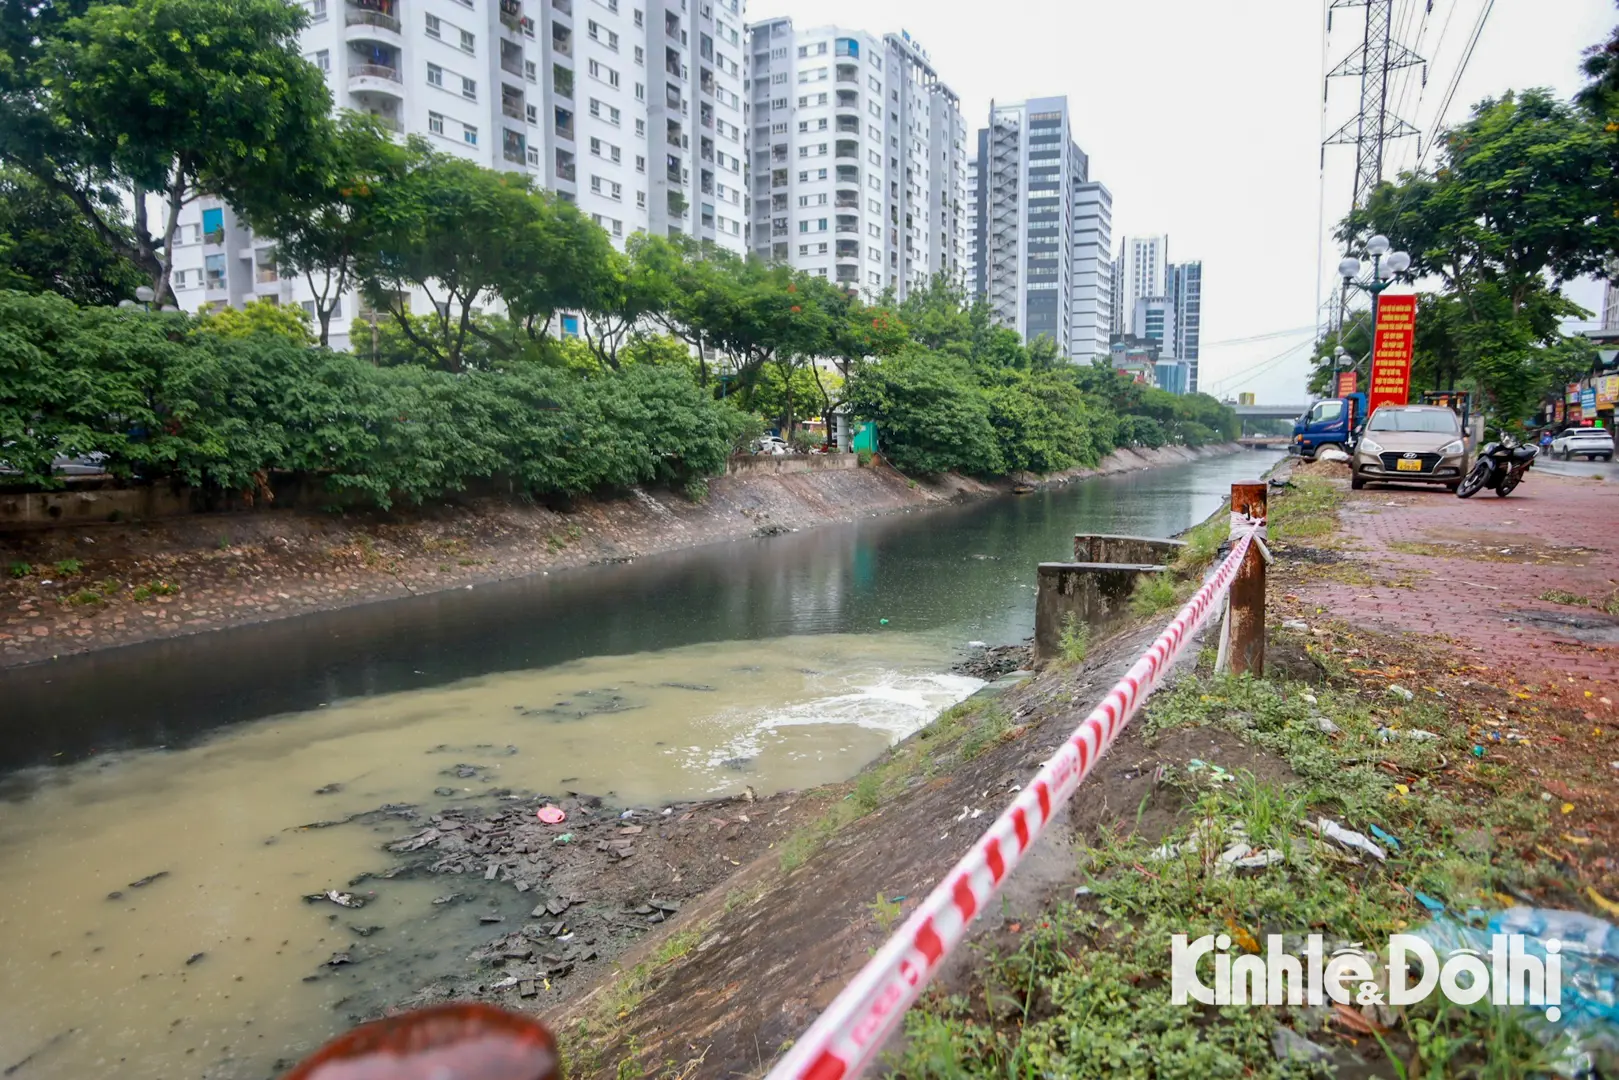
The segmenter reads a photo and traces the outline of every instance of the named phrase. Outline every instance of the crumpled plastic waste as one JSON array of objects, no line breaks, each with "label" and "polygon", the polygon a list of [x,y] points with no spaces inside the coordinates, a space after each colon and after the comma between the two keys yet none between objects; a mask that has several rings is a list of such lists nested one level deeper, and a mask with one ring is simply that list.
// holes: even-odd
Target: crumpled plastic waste
[{"label": "crumpled plastic waste", "polygon": [[1554,1067],[1560,1075],[1573,1078],[1619,1075],[1619,926],[1581,912],[1520,906],[1491,913],[1482,927],[1443,914],[1411,933],[1432,945],[1441,959],[1464,948],[1488,957],[1494,934],[1523,934],[1525,954],[1546,959],[1546,942],[1557,940],[1561,959],[1560,1014],[1556,1022],[1547,1018],[1545,1006],[1502,1006],[1515,1012],[1526,1030],[1547,1046],[1568,1037]]},{"label": "crumpled plastic waste", "polygon": [[1380,861],[1386,861],[1386,853],[1384,849],[1361,833],[1346,829],[1337,823],[1325,818],[1320,818],[1313,822],[1306,820],[1302,822],[1304,827],[1346,847],[1362,851],[1372,855]]}]

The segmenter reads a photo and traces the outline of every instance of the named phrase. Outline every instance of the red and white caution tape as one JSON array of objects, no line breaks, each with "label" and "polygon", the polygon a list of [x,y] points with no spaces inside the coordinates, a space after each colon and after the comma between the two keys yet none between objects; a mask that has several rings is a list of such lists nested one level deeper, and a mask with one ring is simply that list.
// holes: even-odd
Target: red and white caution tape
[{"label": "red and white caution tape", "polygon": [[1221,566],[987,831],[768,1075],[767,1080],[841,1080],[857,1076],[865,1069],[946,956],[959,943],[974,916],[987,905],[1059,808],[1069,799],[1162,677],[1219,606],[1263,524],[1234,515],[1231,552]]}]

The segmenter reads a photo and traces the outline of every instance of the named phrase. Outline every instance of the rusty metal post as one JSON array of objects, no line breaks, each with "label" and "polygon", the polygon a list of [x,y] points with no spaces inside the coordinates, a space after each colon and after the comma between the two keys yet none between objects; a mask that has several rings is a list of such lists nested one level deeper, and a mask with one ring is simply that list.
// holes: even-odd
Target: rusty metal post
[{"label": "rusty metal post", "polygon": [[[1266,562],[1258,544],[1250,546],[1230,591],[1230,669],[1233,674],[1249,673],[1262,678],[1264,671],[1266,583]],[[1268,486],[1262,482],[1232,484],[1231,513],[1261,519],[1266,517]]]}]

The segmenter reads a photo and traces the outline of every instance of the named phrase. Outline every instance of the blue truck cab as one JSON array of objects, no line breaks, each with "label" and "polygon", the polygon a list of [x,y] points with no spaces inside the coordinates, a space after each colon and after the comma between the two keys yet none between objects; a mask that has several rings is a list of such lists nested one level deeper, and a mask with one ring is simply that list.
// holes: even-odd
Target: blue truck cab
[{"label": "blue truck cab", "polygon": [[1318,451],[1327,447],[1334,447],[1350,453],[1365,422],[1367,413],[1367,397],[1363,392],[1345,396],[1326,399],[1317,402],[1295,422],[1290,452],[1307,460],[1313,460]]}]

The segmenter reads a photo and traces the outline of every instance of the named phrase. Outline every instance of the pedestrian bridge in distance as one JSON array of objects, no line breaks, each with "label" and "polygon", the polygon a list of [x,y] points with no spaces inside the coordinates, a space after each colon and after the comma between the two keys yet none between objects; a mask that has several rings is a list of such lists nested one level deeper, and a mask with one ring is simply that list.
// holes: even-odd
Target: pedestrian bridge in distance
[{"label": "pedestrian bridge in distance", "polygon": [[1226,402],[1240,420],[1297,419],[1310,408],[1310,404],[1280,405],[1243,405]]}]

